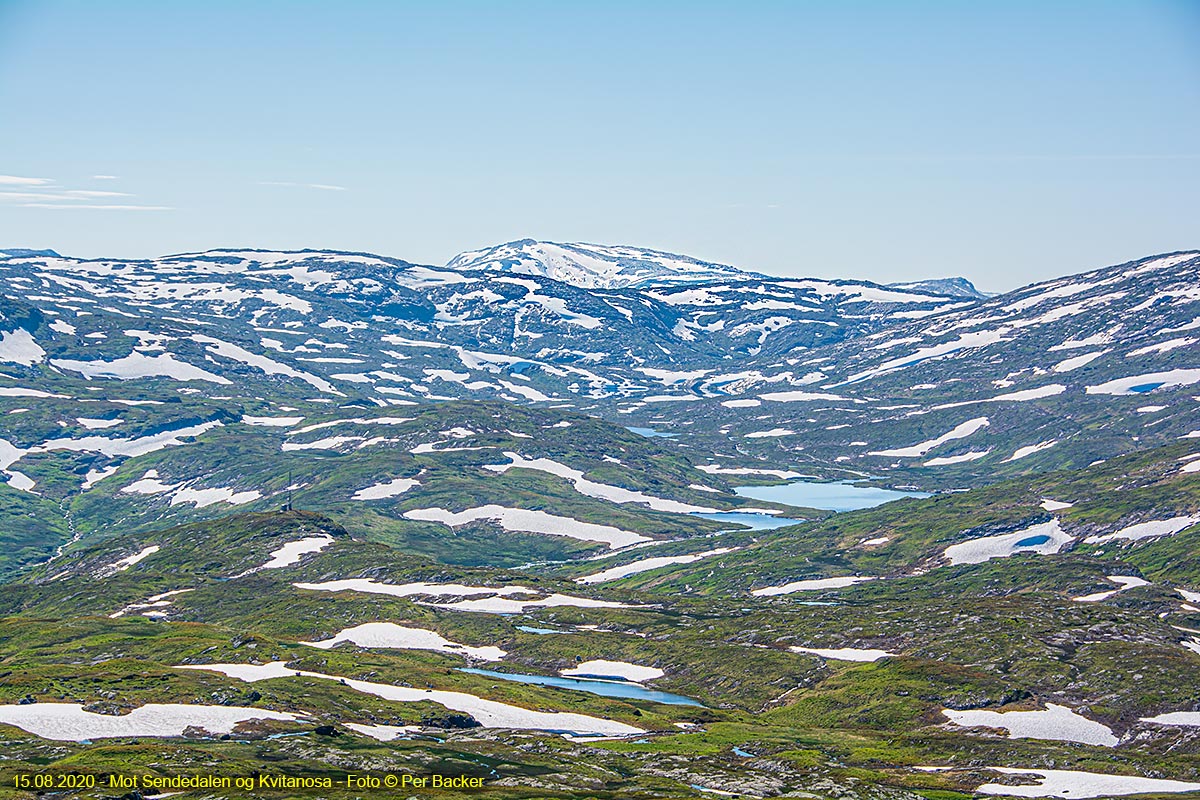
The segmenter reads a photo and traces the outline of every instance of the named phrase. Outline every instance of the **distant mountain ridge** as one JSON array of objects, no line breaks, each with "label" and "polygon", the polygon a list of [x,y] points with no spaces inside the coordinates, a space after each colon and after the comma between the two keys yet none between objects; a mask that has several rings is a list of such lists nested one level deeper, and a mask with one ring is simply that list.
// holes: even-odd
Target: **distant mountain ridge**
[{"label": "distant mountain ridge", "polygon": [[598,289],[662,286],[719,280],[764,278],[761,274],[749,272],[727,265],[704,261],[692,257],[644,248],[580,243],[560,243],[523,239],[457,255],[447,263],[447,269],[480,270],[546,277],[583,288]]},{"label": "distant mountain ridge", "polygon": [[912,282],[889,283],[888,287],[951,297],[958,297],[970,299],[985,299],[991,295],[980,291],[967,279],[963,277],[950,277],[939,279],[929,279]]}]

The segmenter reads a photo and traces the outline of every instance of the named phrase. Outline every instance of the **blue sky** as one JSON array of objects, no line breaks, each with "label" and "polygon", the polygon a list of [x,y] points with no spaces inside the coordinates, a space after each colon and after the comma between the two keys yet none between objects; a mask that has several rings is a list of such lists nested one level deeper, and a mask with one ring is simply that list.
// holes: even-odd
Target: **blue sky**
[{"label": "blue sky", "polygon": [[72,255],[137,257],[214,247],[331,248],[378,252],[424,263],[443,263],[459,251],[523,237],[645,245],[777,274],[896,281],[961,273],[989,291],[1158,252],[1200,247],[1200,2],[800,2],[221,2],[0,0],[0,177],[0,246],[50,247]]}]

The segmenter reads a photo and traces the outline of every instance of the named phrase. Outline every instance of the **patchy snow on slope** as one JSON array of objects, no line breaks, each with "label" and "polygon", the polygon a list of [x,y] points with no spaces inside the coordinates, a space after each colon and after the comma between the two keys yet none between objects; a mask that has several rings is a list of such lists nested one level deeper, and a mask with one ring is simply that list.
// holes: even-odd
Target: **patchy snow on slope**
[{"label": "patchy snow on slope", "polygon": [[944,555],[952,565],[981,563],[994,558],[1008,557],[1021,553],[1054,554],[1074,539],[1062,531],[1058,519],[1038,524],[1017,532],[983,537],[952,545],[945,549]]},{"label": "patchy snow on slope", "polygon": [[1160,389],[1192,385],[1200,381],[1200,369],[1176,369],[1169,371],[1145,374],[1112,380],[1098,385],[1086,387],[1086,394],[1133,395],[1145,393]]},{"label": "patchy snow on slope", "polygon": [[980,451],[971,451],[959,455],[943,457],[937,457],[924,462],[922,466],[935,466],[950,465],[978,460],[983,458],[990,454],[993,450],[989,449]]},{"label": "patchy snow on slope", "polygon": [[411,734],[422,732],[422,727],[416,726],[370,725],[366,724],[346,722],[343,726],[371,738],[384,742],[407,738]]},{"label": "patchy snow on slope", "polygon": [[21,387],[0,387],[0,397],[28,397],[45,398],[70,399],[68,395],[55,394],[40,390]]},{"label": "patchy snow on slope", "polygon": [[629,662],[605,660],[601,659],[585,661],[578,664],[574,668],[560,670],[560,675],[571,677],[614,678],[621,680],[639,683],[663,677],[665,673],[662,669],[634,664]]},{"label": "patchy snow on slope", "polygon": [[428,605],[448,610],[479,613],[510,614],[521,614],[532,608],[570,607],[591,608],[633,608],[638,607],[616,602],[592,599],[558,593],[554,593],[540,599],[524,600],[515,600],[504,597],[490,597],[468,600],[463,600],[453,603],[429,603]]},{"label": "patchy snow on slope", "polygon": [[739,548],[719,548],[698,553],[686,555],[673,556],[653,557],[614,567],[595,573],[575,578],[576,582],[584,584],[597,584],[619,579],[631,575],[660,568],[666,566],[691,563],[705,558],[732,552]]},{"label": "patchy snow on slope", "polygon": [[34,493],[32,491],[36,483],[33,479],[21,472],[9,469],[4,471],[9,477],[7,484],[16,490]]},{"label": "patchy snow on slope", "polygon": [[1074,503],[1057,501],[1050,499],[1042,499],[1040,506],[1043,510],[1054,512],[1055,511],[1073,507]]},{"label": "patchy snow on slope", "polygon": [[1066,391],[1066,387],[1061,384],[1049,384],[1040,387],[1008,393],[989,398],[987,402],[995,402],[1010,401],[1021,402],[1059,395]]},{"label": "patchy snow on slope", "polygon": [[745,434],[745,438],[776,438],[793,435],[797,432],[790,429],[780,428],[775,428],[769,430],[761,431],[757,431]]},{"label": "patchy snow on slope", "polygon": [[1127,358],[1150,354],[1163,353],[1182,347],[1189,346],[1196,343],[1198,339],[1187,337],[1181,337],[1149,345],[1132,351],[1126,354]]},{"label": "patchy snow on slope", "polygon": [[1170,712],[1151,717],[1142,717],[1141,721],[1150,723],[1175,726],[1200,727],[1200,711],[1186,711],[1184,712]]},{"label": "patchy snow on slope", "polygon": [[396,478],[389,481],[381,482],[359,490],[352,496],[352,500],[373,500],[391,498],[404,493],[420,484],[417,480],[409,478]]},{"label": "patchy snow on slope", "polygon": [[160,551],[161,547],[158,545],[152,545],[144,548],[137,553],[119,560],[109,565],[108,568],[118,571],[124,571],[135,565],[150,556]]},{"label": "patchy snow on slope", "polygon": [[[183,438],[195,437],[207,431],[222,425],[220,421],[212,421],[183,427],[133,439],[110,439],[98,436],[90,436],[79,439],[55,439],[29,449],[30,453],[64,450],[76,452],[99,452],[108,456],[126,456],[131,457],[149,454],[168,447],[184,445]],[[0,448],[0,456],[4,452]],[[0,458],[1,466],[4,458]]]},{"label": "patchy snow on slope", "polygon": [[77,417],[76,421],[85,428],[90,429],[104,429],[117,426],[123,423],[123,419],[105,419],[82,417]]},{"label": "patchy snow on slope", "polygon": [[546,512],[512,508],[491,504],[480,507],[469,508],[459,512],[452,512],[439,508],[412,509],[403,513],[406,519],[437,522],[452,527],[457,527],[482,520],[494,521],[506,530],[574,538],[579,540],[601,542],[615,549],[651,540],[647,536],[606,525],[582,522],[569,517],[553,515]]},{"label": "patchy snow on slope", "polygon": [[752,475],[757,475],[775,477],[786,480],[804,478],[805,474],[784,470],[749,468],[728,468],[717,465],[709,464],[695,467],[699,470],[709,474]]},{"label": "patchy snow on slope", "polygon": [[299,562],[302,556],[306,554],[319,552],[334,542],[333,538],[327,535],[310,537],[287,543],[269,554],[270,560],[263,564],[259,569],[275,569],[290,566]]},{"label": "patchy snow on slope", "polygon": [[1052,367],[1052,371],[1058,373],[1065,373],[1079,368],[1084,366],[1109,352],[1109,350],[1101,350],[1065,359]]},{"label": "patchy snow on slope", "polygon": [[185,362],[179,361],[170,353],[163,353],[152,357],[136,351],[125,357],[111,361],[100,360],[92,361],[83,361],[63,359],[51,359],[50,364],[58,368],[81,373],[86,379],[105,378],[128,380],[151,377],[165,377],[180,381],[200,380],[223,385],[231,385],[232,381]]},{"label": "patchy snow on slope", "polygon": [[449,641],[436,632],[426,629],[403,626],[388,622],[371,622],[342,630],[330,639],[314,642],[299,642],[302,644],[321,649],[330,649],[343,642],[350,642],[362,648],[384,648],[425,650],[448,653],[480,660],[494,661],[502,659],[508,653],[496,646],[473,647]]},{"label": "patchy snow on slope", "polygon": [[241,347],[210,336],[196,334],[190,338],[195,342],[208,345],[208,352],[254,367],[269,375],[281,375],[305,381],[320,391],[340,396],[344,396],[327,381],[311,374],[280,363],[260,354],[256,354]]},{"label": "patchy snow on slope", "polygon": [[1111,729],[1101,723],[1086,718],[1065,706],[1048,703],[1045,710],[999,712],[983,710],[968,710],[964,711],[945,709],[941,712],[956,725],[967,727],[979,727],[1002,728],[1008,731],[1010,738],[1031,738],[1049,740],[1067,741],[1109,747],[1115,747],[1119,741]]},{"label": "patchy snow on slope", "polygon": [[901,457],[919,457],[947,442],[969,436],[990,424],[988,417],[982,417],[963,422],[950,431],[936,438],[907,447],[878,451],[870,451],[869,455]]},{"label": "patchy snow on slope", "polygon": [[571,482],[580,494],[617,503],[632,503],[645,504],[653,510],[686,514],[695,513],[715,513],[718,509],[708,508],[648,495],[641,492],[603,484],[585,478],[583,472],[547,458],[527,459],[515,452],[507,451],[503,454],[511,460],[510,464],[485,465],[484,469],[502,473],[514,468],[537,470],[561,477]]},{"label": "patchy snow on slope", "polygon": [[783,595],[803,591],[809,591],[841,588],[876,579],[872,576],[848,576],[842,577],[811,579],[801,580],[778,586],[768,587],[752,590],[750,594],[757,597],[774,596]]},{"label": "patchy snow on slope", "polygon": [[758,396],[760,400],[779,402],[792,402],[821,400],[844,401],[848,399],[846,397],[827,393],[821,393],[801,391],[786,391],[765,393]]},{"label": "patchy snow on slope", "polygon": [[119,716],[86,711],[81,704],[39,702],[31,705],[0,705],[0,722],[18,727],[43,739],[82,742],[94,739],[144,737],[181,737],[188,728],[199,728],[214,734],[230,734],[239,723],[254,720],[298,721],[301,717],[295,714],[255,708],[215,705],[147,704]]},{"label": "patchy snow on slope", "polygon": [[1040,797],[1052,797],[1071,800],[1141,794],[1190,792],[1200,790],[1200,784],[1173,780],[1155,779],[1136,776],[1102,774],[1079,771],[1031,768],[987,767],[992,770],[1010,775],[1032,775],[1040,779],[1038,783],[1018,785],[992,783],[979,786],[974,791],[980,794],[1035,798]]},{"label": "patchy snow on slope", "polygon": [[242,505],[261,498],[262,494],[257,490],[236,491],[229,487],[194,488],[188,487],[183,487],[174,491],[169,504],[173,506],[191,502],[196,508],[201,508],[221,502],[233,505]]},{"label": "patchy snow on slope", "polygon": [[1088,536],[1083,542],[1090,544],[1102,543],[1114,540],[1124,540],[1135,541],[1143,539],[1174,535],[1200,522],[1200,515],[1176,516],[1169,519],[1140,523],[1128,526],[1110,534]]},{"label": "patchy snow on slope", "polygon": [[290,427],[298,424],[304,420],[304,417],[276,417],[243,415],[241,421],[246,424],[254,426],[277,427]]},{"label": "patchy snow on slope", "polygon": [[1035,444],[1023,446],[1017,449],[1009,458],[1005,459],[1005,463],[1016,461],[1039,452],[1050,448],[1057,444],[1059,440],[1049,440]]},{"label": "patchy snow on slope", "polygon": [[45,356],[45,351],[35,341],[30,332],[22,328],[16,328],[15,330],[3,332],[0,336],[0,362],[16,363],[26,366],[31,366],[42,361]]},{"label": "patchy snow on slope", "polygon": [[1087,595],[1071,598],[1077,602],[1100,602],[1119,593],[1127,590],[1133,588],[1150,585],[1150,583],[1141,578],[1134,576],[1114,576],[1110,575],[1105,578],[1114,583],[1118,584],[1119,588]]},{"label": "patchy snow on slope", "polygon": [[505,596],[515,594],[538,595],[538,590],[520,586],[486,587],[476,587],[453,583],[437,584],[418,582],[397,585],[378,582],[371,579],[355,578],[313,583],[298,583],[292,584],[297,588],[309,590],[334,592],[341,591],[356,591],[366,593],[382,594],[403,598],[413,596],[446,596],[461,597],[479,595],[494,595]]},{"label": "patchy snow on slope", "polygon": [[98,483],[108,477],[114,474],[119,470],[118,466],[114,465],[100,469],[89,469],[81,485],[81,489],[86,490],[91,488]]},{"label": "patchy snow on slope", "polygon": [[356,691],[399,702],[434,702],[452,710],[471,715],[485,727],[532,730],[567,731],[583,734],[608,735],[627,735],[644,733],[641,729],[618,722],[570,712],[541,712],[486,699],[462,692],[419,689],[365,681],[313,672],[290,670],[283,661],[260,665],[236,664],[184,665],[176,668],[219,672],[246,682],[283,677],[298,676],[339,682]]},{"label": "patchy snow on slope", "polygon": [[829,649],[825,648],[812,648],[796,646],[790,646],[789,650],[796,653],[816,655],[826,659],[859,662],[873,662],[885,657],[893,657],[897,655],[884,650],[876,649],[842,648]]},{"label": "patchy snow on slope", "polygon": [[873,368],[851,375],[842,383],[855,383],[888,372],[904,368],[923,361],[944,358],[962,350],[983,347],[1006,340],[1003,332],[999,330],[963,333],[955,340],[919,349],[908,355],[887,361]]}]

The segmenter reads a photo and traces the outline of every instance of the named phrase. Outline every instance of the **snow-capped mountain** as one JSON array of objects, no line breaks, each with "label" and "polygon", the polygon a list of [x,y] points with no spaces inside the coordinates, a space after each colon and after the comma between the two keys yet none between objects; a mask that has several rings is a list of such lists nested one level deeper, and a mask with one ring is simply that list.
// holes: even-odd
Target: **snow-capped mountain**
[{"label": "snow-capped mountain", "polygon": [[[1188,435],[1200,428],[1190,388],[1200,381],[1196,355],[1200,253],[1160,256],[1028,287],[984,302],[862,282],[757,277],[747,273],[616,289],[586,288],[540,275],[517,275],[490,265],[430,267],[361,252],[216,250],[145,260],[77,259],[43,253],[0,257],[0,412],[9,409],[0,454],[10,487],[37,490],[46,476],[20,477],[22,465],[49,459],[83,476],[112,468],[145,438],[248,418],[305,419],[318,412],[463,399],[546,404],[670,431],[708,452],[818,470],[850,470],[928,485],[967,484],[1044,462],[1068,466]],[[366,441],[389,440],[385,428],[357,438],[316,434],[323,448],[351,456]],[[246,434],[271,438],[271,423]]]},{"label": "snow-capped mountain", "polygon": [[904,290],[944,296],[971,299],[986,299],[989,295],[979,291],[968,279],[961,277],[948,277],[950,278],[920,280],[920,281],[887,284],[889,287]]},{"label": "snow-capped mountain", "polygon": [[642,248],[578,243],[556,243],[525,239],[459,254],[449,261],[446,268],[458,270],[480,270],[501,273],[544,277],[586,289],[621,289],[631,287],[643,288],[764,277],[726,265],[703,261],[691,257]]}]

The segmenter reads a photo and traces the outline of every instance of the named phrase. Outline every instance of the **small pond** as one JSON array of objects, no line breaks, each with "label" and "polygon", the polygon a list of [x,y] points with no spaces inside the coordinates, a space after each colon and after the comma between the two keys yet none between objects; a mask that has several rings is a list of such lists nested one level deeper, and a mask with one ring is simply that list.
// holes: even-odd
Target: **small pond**
[{"label": "small pond", "polygon": [[499,672],[490,670],[471,668],[460,668],[464,672],[504,680],[547,686],[585,692],[608,697],[645,700],[674,705],[703,706],[699,702],[683,696],[655,690],[630,682],[581,678],[572,678]]},{"label": "small pond", "polygon": [[899,491],[843,482],[820,482],[801,480],[783,485],[738,487],[735,491],[740,496],[763,501],[781,503],[796,506],[841,512],[875,507],[881,504],[906,497],[929,497],[929,493]]}]

